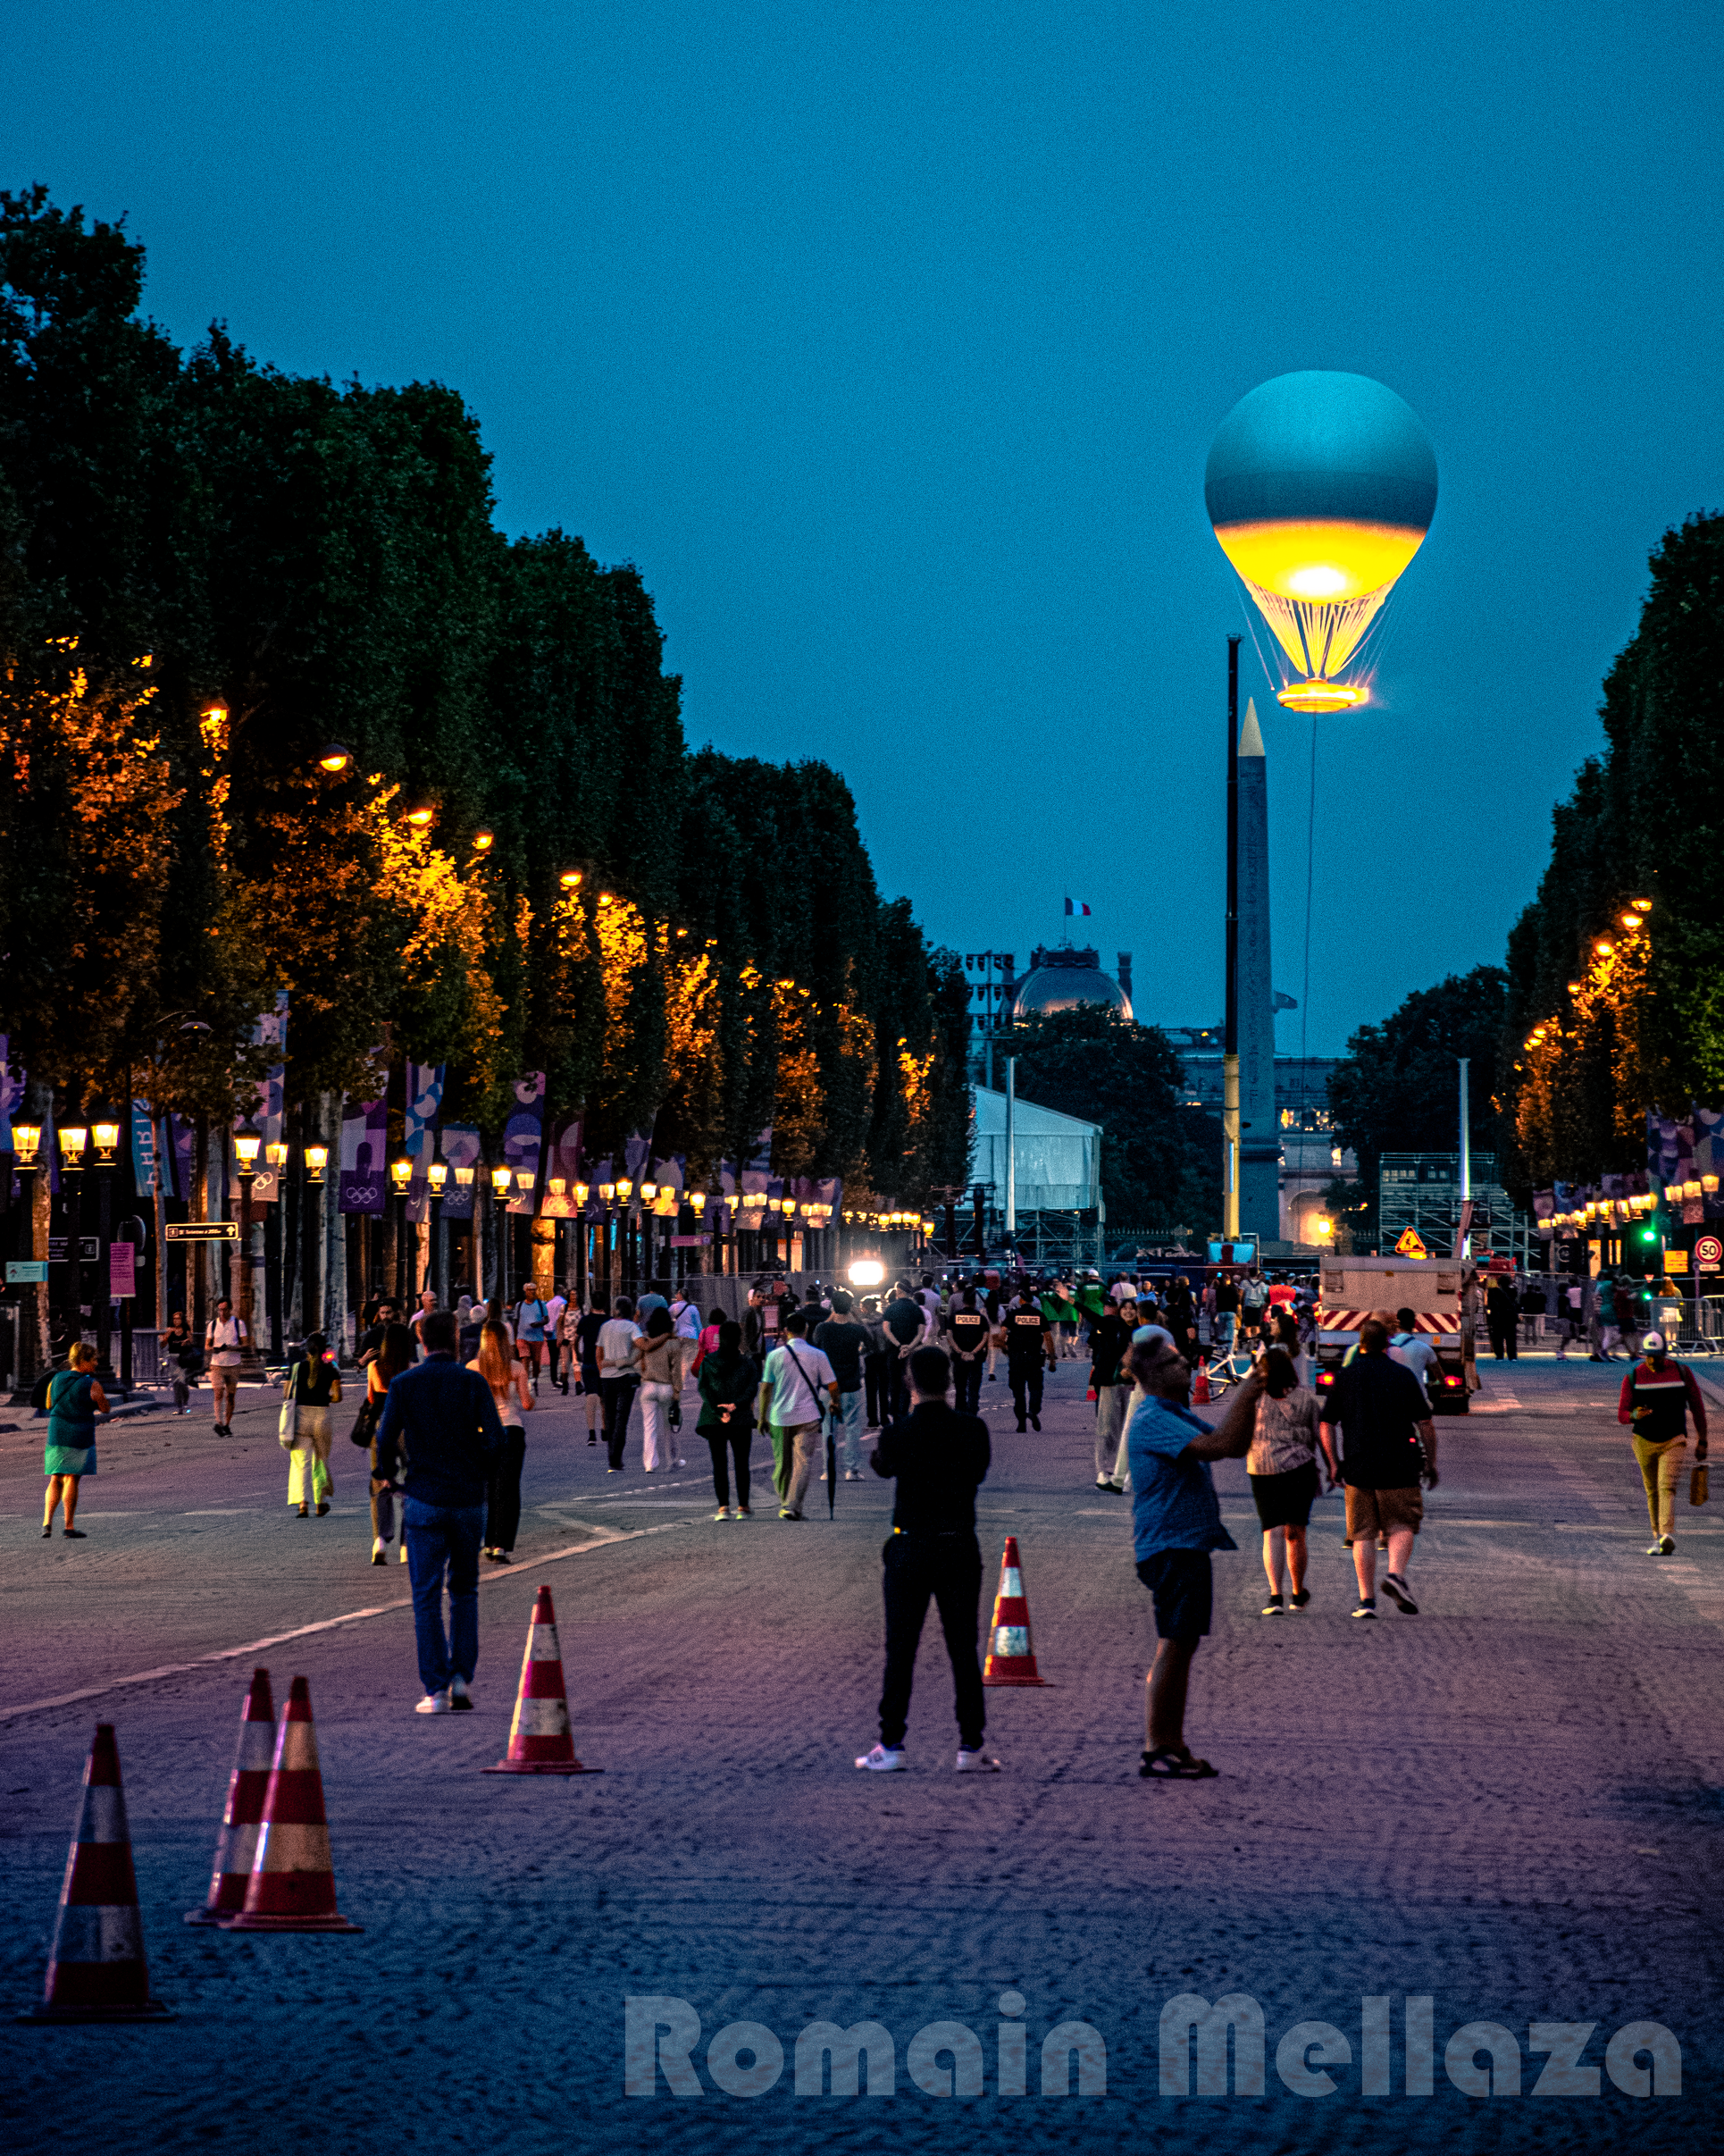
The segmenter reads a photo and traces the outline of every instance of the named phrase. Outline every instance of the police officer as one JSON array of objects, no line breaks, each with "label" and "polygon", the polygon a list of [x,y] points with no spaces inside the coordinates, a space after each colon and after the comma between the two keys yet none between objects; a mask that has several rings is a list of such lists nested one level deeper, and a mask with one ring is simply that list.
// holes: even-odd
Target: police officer
[{"label": "police officer", "polygon": [[1001,1323],[1008,1362],[1008,1375],[1017,1418],[1017,1429],[1025,1430],[1026,1413],[1031,1425],[1039,1432],[1044,1370],[1056,1368],[1056,1353],[1053,1332],[1028,1282],[1024,1283],[1003,1314]]},{"label": "police officer", "polygon": [[985,1314],[977,1308],[974,1288],[965,1288],[955,1308],[945,1317],[944,1329],[950,1348],[958,1414],[977,1414],[983,1360],[988,1349],[990,1327]]}]

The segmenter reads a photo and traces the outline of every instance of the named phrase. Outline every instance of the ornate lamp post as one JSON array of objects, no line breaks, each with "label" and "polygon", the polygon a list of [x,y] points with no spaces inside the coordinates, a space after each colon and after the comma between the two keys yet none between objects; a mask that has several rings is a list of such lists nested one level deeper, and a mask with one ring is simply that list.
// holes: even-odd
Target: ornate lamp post
[{"label": "ornate lamp post", "polygon": [[433,1160],[428,1164],[427,1172],[431,1206],[430,1243],[430,1282],[440,1308],[448,1303],[447,1275],[447,1254],[442,1232],[441,1204],[449,1173],[448,1164],[441,1160]]},{"label": "ornate lamp post", "polygon": [[643,1292],[654,1289],[658,1272],[657,1248],[656,1204],[659,1187],[656,1183],[643,1182],[640,1186],[641,1285]]},{"label": "ornate lamp post", "polygon": [[[702,1233],[704,1211],[707,1204],[707,1193],[698,1189],[688,1193],[688,1203],[694,1215],[696,1237],[699,1237]],[[705,1246],[697,1240],[694,1249],[694,1265],[692,1269],[697,1274],[704,1274],[707,1270],[705,1262]],[[686,1278],[687,1267],[682,1277]]]},{"label": "ornate lamp post", "polygon": [[301,1241],[303,1332],[325,1331],[322,1304],[323,1254],[322,1191],[330,1149],[327,1145],[318,1142],[305,1144],[303,1154],[305,1188],[318,1193],[305,1215]]},{"label": "ornate lamp post", "polygon": [[498,1164],[490,1170],[493,1229],[492,1237],[497,1295],[499,1304],[506,1297],[508,1263],[513,1254],[506,1249],[509,1217],[506,1208],[513,1183],[512,1172],[506,1164]]},{"label": "ornate lamp post", "polygon": [[252,1254],[252,1192],[263,1141],[261,1135],[248,1127],[232,1137],[237,1175],[239,1185],[240,1204],[237,1310],[244,1329],[243,1367],[250,1375],[259,1362],[254,1327],[255,1279]]},{"label": "ornate lamp post", "polygon": [[63,1181],[63,1223],[66,1231],[64,1242],[74,1285],[70,1319],[71,1338],[81,1338],[81,1186],[79,1179],[84,1170],[88,1140],[88,1127],[74,1124],[62,1128],[58,1133]]},{"label": "ornate lamp post", "polygon": [[290,1157],[290,1146],[283,1140],[271,1140],[264,1146],[265,1159],[272,1174],[275,1196],[272,1217],[265,1227],[265,1292],[271,1345],[271,1361],[280,1363],[283,1354],[282,1289],[286,1198],[286,1171]]},{"label": "ornate lamp post", "polygon": [[479,1195],[476,1187],[476,1170],[472,1164],[455,1166],[454,1176],[457,1188],[468,1194],[468,1264],[473,1292],[476,1296],[480,1290],[479,1269],[478,1217]]},{"label": "ornate lamp post", "polygon": [[621,1213],[618,1227],[623,1291],[633,1299],[637,1296],[634,1219],[631,1200],[634,1184],[629,1178],[618,1178],[615,1186]]},{"label": "ornate lamp post", "polygon": [[613,1304],[614,1277],[614,1264],[612,1246],[612,1204],[615,1195],[615,1183],[605,1182],[598,1187],[602,1207],[600,1221],[603,1288],[607,1304]]},{"label": "ornate lamp post", "polygon": [[394,1296],[398,1309],[405,1316],[407,1295],[406,1204],[414,1165],[410,1156],[403,1154],[390,1163],[389,1172],[396,1205],[396,1256]]},{"label": "ornate lamp post", "polygon": [[[38,1346],[43,1330],[42,1313],[46,1299],[45,1274],[43,1282],[32,1281],[20,1308],[20,1328],[13,1405],[27,1400],[37,1373]],[[13,1169],[26,1179],[42,1166],[40,1153],[42,1127],[29,1122],[13,1122]],[[26,1263],[34,1260],[33,1218],[33,1194],[27,1183],[19,1226],[15,1232],[15,1255]]]},{"label": "ornate lamp post", "polygon": [[588,1246],[589,1227],[586,1213],[590,1187],[585,1181],[576,1181],[573,1187],[574,1221],[573,1275],[572,1284],[573,1293],[577,1310],[586,1308],[589,1271]]}]

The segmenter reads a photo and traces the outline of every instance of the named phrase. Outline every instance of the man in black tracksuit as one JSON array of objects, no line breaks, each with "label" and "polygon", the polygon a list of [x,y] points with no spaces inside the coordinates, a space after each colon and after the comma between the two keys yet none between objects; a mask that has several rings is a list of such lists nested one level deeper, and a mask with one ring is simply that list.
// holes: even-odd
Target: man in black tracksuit
[{"label": "man in black tracksuit", "polygon": [[999,1762],[983,1749],[986,1717],[977,1645],[983,1565],[975,1533],[975,1496],[991,1464],[987,1428],[978,1416],[957,1414],[947,1403],[951,1363],[942,1349],[925,1346],[908,1358],[914,1405],[909,1415],[884,1429],[872,1460],[875,1473],[897,1481],[891,1534],[883,1549],[887,1661],[880,1705],[880,1742],[855,1763],[868,1771],[899,1771],[905,1766],[904,1745],[916,1657],[930,1598],[937,1603],[952,1670],[960,1743],[956,1764],[958,1772],[997,1772]]},{"label": "man in black tracksuit", "polygon": [[1039,1431],[1044,1370],[1056,1368],[1054,1335],[1030,1287],[1025,1283],[1001,1318],[1008,1359],[1008,1373],[1020,1432],[1025,1430],[1026,1412],[1031,1425]]}]

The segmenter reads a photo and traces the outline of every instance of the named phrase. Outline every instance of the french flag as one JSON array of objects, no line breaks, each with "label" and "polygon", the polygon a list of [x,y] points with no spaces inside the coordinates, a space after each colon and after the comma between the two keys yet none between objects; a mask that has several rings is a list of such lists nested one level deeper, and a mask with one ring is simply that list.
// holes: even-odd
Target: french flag
[{"label": "french flag", "polygon": [[1069,918],[1078,917],[1088,918],[1092,915],[1092,907],[1087,903],[1075,902],[1068,895],[1064,902],[1065,917]]}]

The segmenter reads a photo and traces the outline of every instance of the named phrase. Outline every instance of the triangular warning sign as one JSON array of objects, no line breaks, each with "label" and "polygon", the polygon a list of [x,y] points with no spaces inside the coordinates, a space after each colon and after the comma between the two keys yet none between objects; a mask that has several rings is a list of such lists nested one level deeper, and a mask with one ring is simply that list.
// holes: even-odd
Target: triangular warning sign
[{"label": "triangular warning sign", "polygon": [[1410,1229],[1403,1232],[1395,1246],[1395,1254],[1420,1259],[1427,1258],[1428,1251],[1416,1230]]}]

